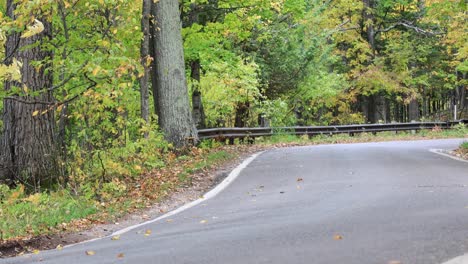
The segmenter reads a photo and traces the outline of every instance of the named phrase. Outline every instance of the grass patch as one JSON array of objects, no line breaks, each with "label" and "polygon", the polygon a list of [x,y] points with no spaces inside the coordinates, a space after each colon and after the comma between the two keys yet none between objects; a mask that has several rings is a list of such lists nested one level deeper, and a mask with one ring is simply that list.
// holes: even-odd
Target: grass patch
[{"label": "grass patch", "polygon": [[299,136],[284,134],[277,134],[271,137],[259,138],[257,141],[258,144],[266,145],[285,144],[296,144],[300,145],[302,144],[306,145],[311,144],[328,144],[349,143],[370,142],[381,141],[404,140],[432,139],[455,138],[464,138],[468,137],[468,127],[461,125],[457,125],[454,129],[446,130],[437,129],[429,130],[420,130],[415,133],[407,132],[380,132],[375,134],[369,133],[361,133],[351,136],[347,134],[325,135],[318,135],[310,137],[306,136]]},{"label": "grass patch", "polygon": [[460,145],[460,146],[456,152],[457,153],[462,157],[466,159],[468,159],[468,141],[464,142]]},{"label": "grass patch", "polygon": [[460,146],[460,149],[467,151],[468,151],[468,140],[467,142],[463,142]]},{"label": "grass patch", "polygon": [[0,216],[0,239],[7,239],[17,237],[25,237],[56,232],[58,228],[75,219],[79,219],[84,218],[96,212],[96,208],[94,202],[83,197],[75,197],[65,190],[51,193],[38,193],[31,195],[26,195],[23,186],[20,186],[15,189],[10,189],[4,185],[0,185],[0,195],[1,199]]}]

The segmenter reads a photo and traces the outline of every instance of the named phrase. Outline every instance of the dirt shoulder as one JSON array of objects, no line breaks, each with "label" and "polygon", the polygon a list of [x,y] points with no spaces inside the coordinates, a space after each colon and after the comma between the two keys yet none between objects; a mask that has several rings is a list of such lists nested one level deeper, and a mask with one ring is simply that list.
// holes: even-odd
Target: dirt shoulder
[{"label": "dirt shoulder", "polygon": [[465,149],[461,149],[461,148],[453,151],[449,151],[449,154],[461,159],[467,160],[468,162],[468,151]]}]

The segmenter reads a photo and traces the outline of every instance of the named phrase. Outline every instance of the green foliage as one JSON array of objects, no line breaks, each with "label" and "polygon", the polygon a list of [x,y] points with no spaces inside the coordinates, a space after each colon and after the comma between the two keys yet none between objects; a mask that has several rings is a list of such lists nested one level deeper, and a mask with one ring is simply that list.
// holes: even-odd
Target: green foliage
[{"label": "green foliage", "polygon": [[233,66],[226,63],[214,63],[210,65],[209,70],[201,79],[200,84],[201,91],[205,97],[204,105],[207,115],[207,122],[209,126],[215,126],[219,120],[223,120],[228,126],[234,124],[235,109],[238,103],[253,102],[257,101],[260,96],[258,87],[257,72],[257,67],[255,63],[250,63],[246,64],[242,61],[238,61]]},{"label": "green foliage", "polygon": [[49,193],[39,193],[27,195],[24,190],[24,186],[21,185],[14,189],[10,189],[7,185],[0,185],[0,196],[1,200],[0,215],[0,235],[4,240],[18,236],[46,234],[63,223],[67,223],[74,219],[83,218],[96,212],[96,208],[93,201],[85,199],[84,197],[75,197],[65,190]]},{"label": "green foliage", "polygon": [[[147,138],[141,137],[134,140],[129,139],[125,144],[116,143],[113,147],[97,149],[86,153],[75,140],[71,146],[69,151],[74,154],[69,164],[69,179],[68,186],[77,193],[86,193],[89,195],[97,195],[105,199],[116,196],[108,195],[109,192],[120,195],[125,189],[125,179],[139,176],[144,172],[165,166],[166,155],[172,147],[164,140],[162,133],[158,132],[157,127],[153,126],[141,129],[140,133],[149,133]],[[86,186],[85,190],[82,186]]]},{"label": "green foliage", "polygon": [[468,142],[464,142],[460,145],[460,149],[465,150],[463,151],[468,152]]}]

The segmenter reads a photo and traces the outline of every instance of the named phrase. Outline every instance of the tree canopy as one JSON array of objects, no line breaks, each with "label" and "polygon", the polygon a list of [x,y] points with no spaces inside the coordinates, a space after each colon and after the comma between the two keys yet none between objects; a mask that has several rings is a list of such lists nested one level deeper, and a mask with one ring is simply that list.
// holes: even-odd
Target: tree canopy
[{"label": "tree canopy", "polygon": [[[145,167],[153,168],[160,165],[143,151],[149,145],[158,152],[181,146],[174,142],[166,142],[157,124],[163,116],[160,107],[167,108],[177,101],[184,105],[191,104],[198,127],[315,125],[390,122],[407,122],[413,120],[443,120],[451,118],[456,108],[460,118],[467,115],[467,10],[465,0],[272,0],[179,0],[179,10],[184,53],[185,72],[179,86],[189,90],[170,101],[171,96],[161,97],[155,89],[164,79],[153,76],[151,85],[149,77],[157,68],[160,76],[164,76],[166,68],[157,67],[163,58],[154,53],[156,37],[167,18],[161,18],[154,9],[158,1],[102,0],[39,0],[35,1],[18,0],[0,2],[0,107],[6,112],[9,99],[31,104],[28,115],[35,118],[47,115],[53,124],[52,136],[62,174],[56,181],[77,185],[88,172],[98,176],[103,170],[123,175]],[[25,74],[25,63],[14,53],[40,49],[45,55],[27,62],[32,74],[50,75],[50,85],[34,88],[21,81]],[[12,37],[38,40],[20,45],[7,46]],[[118,165],[116,160],[126,160],[137,166]],[[189,139],[193,132],[182,135],[183,140]],[[187,123],[192,122],[189,116],[184,116]],[[30,182],[27,176],[20,181]]]}]

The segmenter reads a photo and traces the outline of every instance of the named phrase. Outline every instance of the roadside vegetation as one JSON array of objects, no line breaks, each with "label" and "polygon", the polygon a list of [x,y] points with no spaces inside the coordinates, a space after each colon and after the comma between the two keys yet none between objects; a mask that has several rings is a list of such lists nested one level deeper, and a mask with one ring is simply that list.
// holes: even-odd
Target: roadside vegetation
[{"label": "roadside vegetation", "polygon": [[[414,134],[410,132],[381,132],[374,135],[370,133],[364,133],[351,136],[346,134],[330,136],[326,135],[310,137],[304,136],[278,135],[257,139],[255,145],[243,144],[237,141],[234,146],[227,146],[215,140],[203,141],[199,147],[190,149],[177,155],[173,152],[155,153],[147,159],[160,164],[158,168],[145,167],[134,169],[142,163],[130,162],[138,158],[127,158],[127,162],[115,163],[114,167],[105,172],[104,177],[112,177],[112,180],[106,183],[101,179],[103,171],[98,169],[94,180],[75,184],[82,187],[28,194],[22,184],[12,189],[5,185],[0,185],[0,195],[2,202],[2,206],[0,210],[0,235],[4,242],[10,240],[25,239],[40,235],[82,230],[90,227],[95,224],[116,221],[123,216],[149,207],[153,204],[162,200],[175,191],[183,187],[189,187],[194,177],[202,177],[211,169],[222,166],[236,159],[249,150],[257,151],[274,147],[300,146],[308,145],[407,140],[438,139],[449,138],[468,138],[468,128],[463,125],[459,125],[453,129],[449,130],[432,129],[420,131]],[[461,145],[460,151],[468,152],[468,141]],[[112,162],[106,158],[101,162]]]},{"label": "roadside vegetation", "polygon": [[458,149],[454,151],[456,155],[466,160],[468,160],[468,141],[464,142],[463,142]]}]

